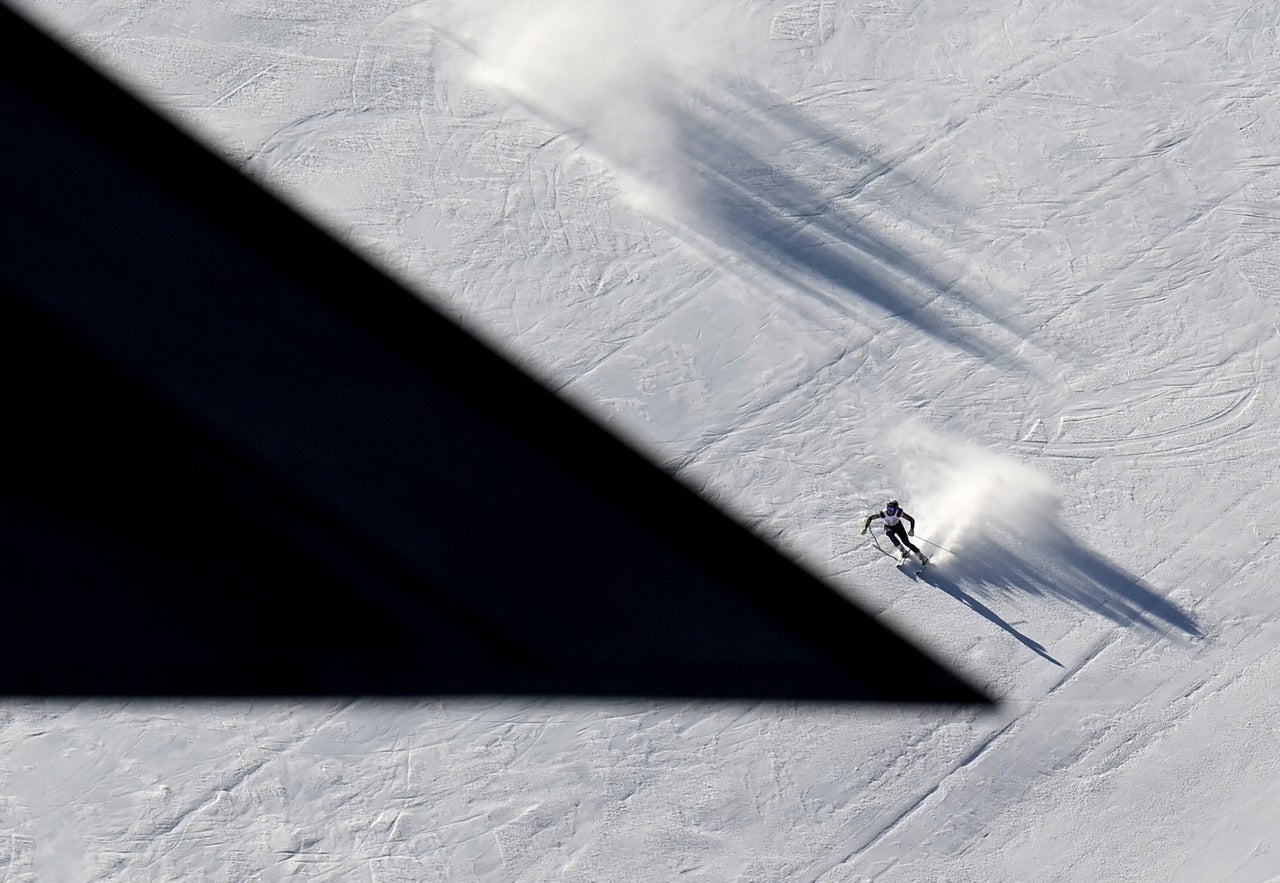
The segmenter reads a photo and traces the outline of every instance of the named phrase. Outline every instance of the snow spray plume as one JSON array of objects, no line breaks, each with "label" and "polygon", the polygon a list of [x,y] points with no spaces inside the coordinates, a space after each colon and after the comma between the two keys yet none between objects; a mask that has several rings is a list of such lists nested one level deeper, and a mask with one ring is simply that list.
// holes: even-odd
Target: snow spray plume
[{"label": "snow spray plume", "polygon": [[654,199],[660,192],[670,195],[679,188],[681,140],[671,111],[685,90],[681,84],[701,80],[699,73],[718,68],[714,53],[729,45],[726,22],[708,22],[696,5],[668,0],[640,3],[629,0],[545,0],[536,4],[496,0],[465,3],[463,30],[477,57],[471,74],[481,83],[509,95],[560,130],[569,132],[615,173],[629,196]]},{"label": "snow spray plume", "polygon": [[1056,487],[1044,474],[1012,459],[930,431],[916,423],[896,430],[888,439],[904,468],[903,501],[919,522],[920,538],[955,552],[936,556],[939,567],[926,580],[960,599],[969,593],[988,595],[1014,593],[1056,597],[1123,624],[1163,630],[1162,622],[1193,636],[1201,634],[1192,618],[1137,578],[1077,541],[1061,520],[1061,499]]},{"label": "snow spray plume", "polygon": [[927,530],[921,529],[939,546],[955,550],[980,537],[989,542],[1000,536],[1006,541],[1026,542],[1055,531],[1059,518],[1060,499],[1056,488],[1046,476],[1010,458],[933,433],[916,424],[907,429],[896,431],[891,441],[901,441],[904,449],[900,459],[912,479],[910,511],[926,514]]}]

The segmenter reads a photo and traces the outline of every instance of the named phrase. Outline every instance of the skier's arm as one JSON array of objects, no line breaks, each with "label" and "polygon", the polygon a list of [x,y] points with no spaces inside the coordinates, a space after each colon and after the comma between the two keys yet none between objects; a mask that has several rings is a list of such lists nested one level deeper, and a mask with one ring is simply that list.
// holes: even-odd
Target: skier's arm
[{"label": "skier's arm", "polygon": [[865,521],[864,526],[861,531],[862,535],[866,533],[872,521],[881,516],[881,513],[873,513],[868,515]]},{"label": "skier's arm", "polygon": [[908,532],[909,536],[914,534],[915,524],[915,519],[904,511],[901,511],[901,516],[910,523],[910,527]]}]

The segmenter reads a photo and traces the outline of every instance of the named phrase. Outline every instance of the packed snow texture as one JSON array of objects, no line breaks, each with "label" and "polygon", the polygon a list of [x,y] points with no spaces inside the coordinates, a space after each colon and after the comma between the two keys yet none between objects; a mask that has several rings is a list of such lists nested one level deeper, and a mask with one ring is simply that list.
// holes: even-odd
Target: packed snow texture
[{"label": "packed snow texture", "polygon": [[[11,880],[424,880],[1261,880],[1280,877],[1280,756],[1273,748],[1280,692],[1280,603],[1274,591],[1280,518],[1275,440],[1280,303],[1280,11],[1244,0],[1029,4],[1007,0],[910,4],[833,0],[513,2],[19,0],[15,5],[109,68],[242,167],[866,606],[1003,700],[996,712],[500,700],[400,703],[6,703],[0,723],[0,862]],[[892,495],[917,518],[917,540],[934,558],[922,574],[895,567],[883,540],[858,529]]]}]

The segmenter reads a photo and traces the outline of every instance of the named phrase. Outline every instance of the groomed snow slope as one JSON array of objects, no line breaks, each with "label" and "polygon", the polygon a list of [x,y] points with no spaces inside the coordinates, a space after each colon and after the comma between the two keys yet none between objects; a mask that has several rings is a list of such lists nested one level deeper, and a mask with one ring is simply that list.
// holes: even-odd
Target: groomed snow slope
[{"label": "groomed snow slope", "polygon": [[[15,6],[100,60],[241,165],[685,476],[860,602],[1004,700],[996,713],[682,705],[483,702],[315,705],[7,702],[0,719],[0,862],[12,880],[669,880],[1262,880],[1280,876],[1280,761],[1274,748],[1280,685],[1276,436],[1280,243],[1280,11],[1244,0],[1117,3],[669,2],[462,2],[20,0]],[[856,531],[890,494],[916,516],[937,565],[913,578]]]}]

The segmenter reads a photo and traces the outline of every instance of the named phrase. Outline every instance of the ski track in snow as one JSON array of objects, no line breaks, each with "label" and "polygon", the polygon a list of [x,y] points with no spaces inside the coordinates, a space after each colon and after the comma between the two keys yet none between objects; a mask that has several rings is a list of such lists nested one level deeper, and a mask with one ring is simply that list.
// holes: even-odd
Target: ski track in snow
[{"label": "ski track in snow", "polygon": [[[1272,587],[1280,522],[1271,431],[1278,418],[1280,228],[1279,13],[1259,2],[1032,5],[990,0],[956,6],[811,0],[632,7],[620,2],[231,2],[183,7],[128,0],[20,0],[16,5],[106,63],[268,185],[690,481],[876,614],[1003,698],[995,712],[499,700],[399,703],[8,703],[0,713],[0,863],[6,879],[701,880],[1263,879],[1280,875],[1273,823],[1280,771],[1271,743],[1280,677],[1280,609]],[[925,540],[946,548],[917,576],[896,569],[856,529],[889,495],[903,498]]]}]

